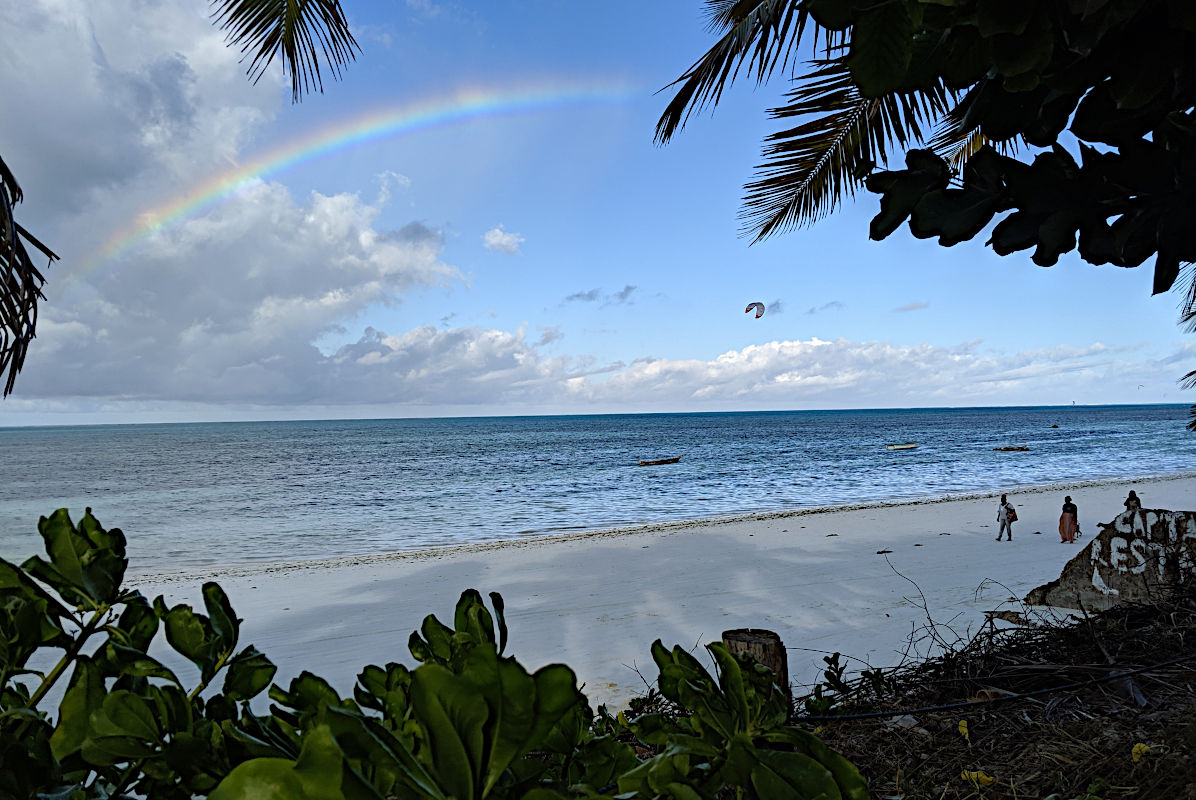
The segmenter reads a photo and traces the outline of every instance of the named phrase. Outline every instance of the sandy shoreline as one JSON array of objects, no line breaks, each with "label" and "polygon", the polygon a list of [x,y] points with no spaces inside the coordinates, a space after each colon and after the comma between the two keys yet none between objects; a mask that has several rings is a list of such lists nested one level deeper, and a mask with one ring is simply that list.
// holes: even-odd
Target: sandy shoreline
[{"label": "sandy shoreline", "polygon": [[896,662],[912,631],[927,621],[917,591],[923,592],[934,619],[963,633],[983,621],[983,613],[1055,577],[1076,547],[1059,544],[1055,530],[1064,493],[1071,495],[1080,508],[1081,528],[1090,535],[1119,512],[1128,488],[1135,488],[1148,508],[1196,509],[1196,474],[1115,481],[1088,481],[1008,490],[1019,511],[1013,542],[995,543],[996,494],[756,514],[479,544],[446,549],[288,564],[270,563],[169,575],[130,574],[128,584],[151,596],[199,605],[201,582],[215,578],[226,589],[242,623],[242,643],[253,643],[279,664],[279,682],[308,669],[327,678],[344,694],[350,691],[357,672],[367,663],[411,662],[405,642],[428,612],[447,619],[460,592],[468,587],[504,595],[511,632],[509,650],[530,668],[561,660],[575,668],[592,702],[622,703],[645,688],[636,666],[649,681],[655,676],[648,649],[654,638],[690,647],[718,638],[725,628],[762,627],[777,631],[790,649],[791,678],[800,684],[815,679],[822,665],[820,651],[836,650],[881,666]]},{"label": "sandy shoreline", "polygon": [[[680,520],[538,535],[432,548],[407,550],[385,553],[293,561],[271,560],[244,562],[220,566],[198,567],[174,571],[140,570],[132,563],[128,573],[131,580],[144,581],[157,585],[181,581],[190,582],[269,573],[349,567],[398,561],[435,559],[487,552],[499,549],[533,547],[574,540],[583,540],[747,522],[780,519],[843,511],[896,508],[908,506],[998,498],[1001,492],[986,491],[947,495],[790,509],[706,516]],[[1106,486],[1132,486],[1158,481],[1196,478],[1196,471],[1121,479],[1097,479],[1008,487],[1002,491],[1021,495],[1061,492]]]}]

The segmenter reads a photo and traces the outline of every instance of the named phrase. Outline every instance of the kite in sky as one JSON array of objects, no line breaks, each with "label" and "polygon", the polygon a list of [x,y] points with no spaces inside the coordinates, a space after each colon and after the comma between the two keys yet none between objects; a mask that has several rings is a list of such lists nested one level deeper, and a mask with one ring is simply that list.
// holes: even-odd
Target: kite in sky
[{"label": "kite in sky", "polygon": [[765,307],[763,303],[759,302],[753,302],[748,304],[745,310],[745,313],[750,313],[754,308],[755,312],[755,318],[761,318],[765,312]]}]

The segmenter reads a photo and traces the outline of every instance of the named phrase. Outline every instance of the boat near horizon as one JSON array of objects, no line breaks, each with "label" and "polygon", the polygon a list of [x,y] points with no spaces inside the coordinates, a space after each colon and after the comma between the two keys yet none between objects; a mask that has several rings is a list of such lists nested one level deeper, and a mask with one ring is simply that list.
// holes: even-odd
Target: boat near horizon
[{"label": "boat near horizon", "polygon": [[912,442],[905,442],[907,443],[895,444],[889,444],[885,445],[886,450],[894,451],[899,450],[907,450],[916,449],[918,443]]},{"label": "boat near horizon", "polygon": [[652,466],[677,463],[681,460],[681,456],[652,460],[642,460],[638,461],[638,466]]}]

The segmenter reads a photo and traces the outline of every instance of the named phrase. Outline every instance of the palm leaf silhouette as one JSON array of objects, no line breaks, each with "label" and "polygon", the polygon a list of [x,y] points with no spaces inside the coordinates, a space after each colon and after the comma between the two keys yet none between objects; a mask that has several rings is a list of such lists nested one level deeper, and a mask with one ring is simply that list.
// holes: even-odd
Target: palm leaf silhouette
[{"label": "palm leaf silhouette", "polygon": [[26,241],[47,258],[47,265],[58,258],[53,252],[24,229],[14,218],[14,207],[23,200],[22,190],[5,162],[0,157],[0,376],[7,370],[2,396],[7,396],[12,391],[17,374],[23,365],[27,349],[35,335],[38,299],[44,299],[41,289],[45,278],[33,263],[25,246]]},{"label": "palm leaf silhouette", "polygon": [[939,83],[927,90],[896,92],[877,98],[864,97],[855,84],[844,58],[814,61],[815,70],[799,81],[798,86],[787,94],[787,104],[769,111],[773,118],[813,117],[802,124],[770,135],[765,141],[765,163],[757,167],[757,178],[747,184],[742,217],[744,231],[756,240],[814,222],[834,210],[846,195],[852,197],[874,165],[885,162],[890,145],[924,141],[928,131],[953,107],[955,95]]},{"label": "palm leaf silhouette", "polygon": [[655,137],[657,142],[666,143],[685,123],[692,114],[709,104],[717,105],[725,88],[735,81],[746,64],[746,73],[755,76],[758,83],[766,81],[778,65],[784,68],[810,20],[808,12],[795,0],[706,0],[708,24],[711,29],[722,34],[718,41],[679,78],[667,87],[680,86],[657,123]]},{"label": "palm leaf silhouette", "polygon": [[291,79],[293,101],[298,102],[305,92],[322,91],[321,55],[333,77],[339,78],[342,68],[352,61],[360,49],[351,33],[338,0],[213,0],[213,17],[217,25],[227,32],[227,42],[232,46],[240,46],[243,56],[250,59],[248,74],[256,84],[277,55]]}]

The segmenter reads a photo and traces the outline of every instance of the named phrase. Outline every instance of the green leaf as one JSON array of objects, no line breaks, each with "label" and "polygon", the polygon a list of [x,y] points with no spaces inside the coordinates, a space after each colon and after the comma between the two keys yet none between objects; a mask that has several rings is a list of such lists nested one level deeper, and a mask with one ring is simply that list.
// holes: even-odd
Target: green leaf
[{"label": "green leaf", "polygon": [[1037,75],[1050,64],[1054,49],[1054,32],[1048,18],[1044,14],[1036,15],[1034,23],[1024,33],[994,36],[990,41],[992,59],[998,73],[1005,77],[1005,89],[1027,91],[1036,87],[1038,83],[1037,79],[1016,84],[1010,82],[1010,77],[1030,74]]},{"label": "green leaf", "polygon": [[383,712],[383,719],[390,725],[397,725],[404,717],[410,704],[410,691],[411,673],[404,665],[389,662],[384,669],[375,665],[366,666],[358,676],[354,691],[354,696],[359,705]]},{"label": "green leaf", "polygon": [[41,586],[31,579],[22,568],[3,559],[0,559],[0,591],[6,596],[20,594],[32,599],[38,599],[44,601],[47,614],[50,622],[56,626],[59,619],[68,619],[79,624],[70,610],[59,601],[46,592]]},{"label": "green leaf", "polygon": [[447,662],[452,654],[451,639],[455,631],[442,623],[433,615],[427,615],[420,628],[425,640],[434,657],[441,662]]},{"label": "green leaf", "polygon": [[84,608],[94,609],[115,603],[127,564],[124,535],[118,528],[105,532],[87,508],[79,530],[74,527],[66,509],[58,509],[48,517],[41,517],[38,526],[50,559],[48,563],[35,555],[21,565],[30,575],[49,585],[69,602]]},{"label": "green leaf", "polygon": [[82,745],[81,752],[84,760],[92,764],[102,766],[110,766],[153,756],[158,751],[156,746],[136,737],[118,735],[106,736],[90,735]]},{"label": "green leaf", "polygon": [[223,693],[232,701],[250,700],[268,687],[277,670],[276,666],[263,654],[250,644],[229,662],[228,669],[223,686]]},{"label": "green leaf", "polygon": [[977,19],[980,35],[986,38],[1001,34],[1019,35],[1025,31],[1034,15],[1036,0],[979,0],[977,8]]},{"label": "green leaf", "polygon": [[435,659],[435,655],[430,647],[419,634],[418,632],[413,631],[408,640],[408,648],[413,658],[422,663],[426,663],[431,662]]},{"label": "green leaf", "polygon": [[529,747],[537,747],[553,726],[575,707],[588,705],[584,696],[578,691],[576,676],[572,669],[562,664],[549,664],[534,673],[536,703],[535,708],[536,722],[528,741]]},{"label": "green leaf", "polygon": [[819,25],[830,30],[843,31],[851,25],[855,3],[842,0],[807,0],[800,4]]},{"label": "green leaf", "polygon": [[851,50],[848,62],[855,83],[862,95],[868,98],[880,98],[901,88],[910,65],[913,49],[914,21],[909,3],[904,0],[888,0],[869,7],[855,20],[851,37]]},{"label": "green leaf", "polygon": [[957,26],[950,30],[942,47],[943,56],[939,65],[944,82],[954,89],[962,89],[973,85],[985,75],[991,66],[989,50],[989,45],[980,35],[975,26]]},{"label": "green leaf", "polygon": [[91,718],[91,726],[94,737],[117,736],[128,737],[157,744],[161,744],[161,734],[159,725],[155,715],[155,709],[140,696],[128,690],[115,690],[105,697],[99,712],[93,712]]},{"label": "green leaf", "polygon": [[346,757],[368,763],[377,769],[391,772],[399,784],[432,800],[447,800],[435,779],[415,756],[404,742],[387,730],[376,720],[343,708],[328,707],[323,717],[324,723],[328,725]]},{"label": "green leaf", "polygon": [[297,711],[303,716],[310,716],[319,712],[323,706],[342,707],[346,704],[329,683],[323,678],[305,670],[290,682],[289,690],[285,691],[276,686],[272,687],[270,693],[271,698]]},{"label": "green leaf", "polygon": [[145,653],[148,649],[159,627],[159,618],[150,604],[140,593],[135,593],[124,599],[124,608],[116,624],[105,626],[104,630],[108,632],[110,637],[116,638],[127,647]]},{"label": "green leaf", "polygon": [[756,763],[751,772],[751,781],[759,796],[779,800],[790,798],[794,800],[806,800],[812,797],[837,798],[841,795],[831,773],[813,759],[803,754],[779,751],[755,750]]},{"label": "green leaf", "polygon": [[870,227],[870,237],[875,240],[884,239],[909,217],[915,207],[926,193],[946,188],[951,175],[947,163],[929,150],[914,149],[908,152],[906,158],[907,169],[875,173],[866,180],[867,189],[882,194],[881,211],[872,221]]},{"label": "green leaf", "polygon": [[193,721],[198,710],[188,698],[183,688],[175,683],[161,686],[153,685],[147,686],[147,691],[154,704],[156,717],[162,730],[173,733],[189,730],[193,727]]},{"label": "green leaf", "polygon": [[111,638],[96,652],[96,660],[106,677],[121,676],[161,678],[179,684],[177,676],[169,669],[156,660],[137,649],[123,645]]},{"label": "green leaf", "polygon": [[961,242],[970,240],[986,227],[999,207],[1001,197],[997,194],[974,189],[944,189],[927,192],[917,204],[911,214],[910,229],[916,238],[939,237],[939,245],[952,246]]},{"label": "green leaf", "polygon": [[721,643],[712,643],[706,646],[719,668],[719,686],[735,722],[733,730],[737,732],[753,733],[747,730],[749,712],[742,671],[737,661]]},{"label": "green leaf", "polygon": [[501,595],[497,592],[490,592],[489,596],[495,611],[495,615],[499,633],[498,652],[500,655],[505,651],[508,638],[508,629],[505,617],[505,604]]},{"label": "green leaf", "polygon": [[469,683],[438,664],[425,664],[413,671],[412,690],[413,710],[427,732],[428,747],[425,759],[434,772],[445,794],[458,800],[472,800],[480,795],[483,767],[483,726],[489,717],[489,710],[482,696]]},{"label": "green leaf", "polygon": [[867,782],[854,764],[830,748],[816,736],[808,731],[786,726],[765,734],[764,738],[771,742],[788,744],[797,751],[811,757],[828,770],[834,778],[839,791],[846,800],[869,800]]},{"label": "green leaf", "polygon": [[363,784],[353,781],[340,749],[327,725],[319,725],[304,736],[302,751],[296,762],[274,758],[261,758],[247,761],[235,767],[209,796],[209,800],[359,800],[382,797]]},{"label": "green leaf", "polygon": [[214,636],[209,619],[204,615],[195,613],[191,607],[184,604],[180,604],[170,608],[164,619],[167,642],[179,653],[200,667],[204,680],[208,680],[214,675],[216,658],[212,650]]},{"label": "green leaf", "polygon": [[207,582],[201,587],[205,605],[211,623],[212,629],[219,641],[223,651],[231,653],[237,645],[240,621],[236,616],[223,589],[216,582]]},{"label": "green leaf", "polygon": [[60,761],[81,748],[90,729],[90,714],[102,706],[105,693],[104,680],[97,665],[85,655],[79,655],[67,689],[59,706],[58,722],[49,742],[55,758]]}]

